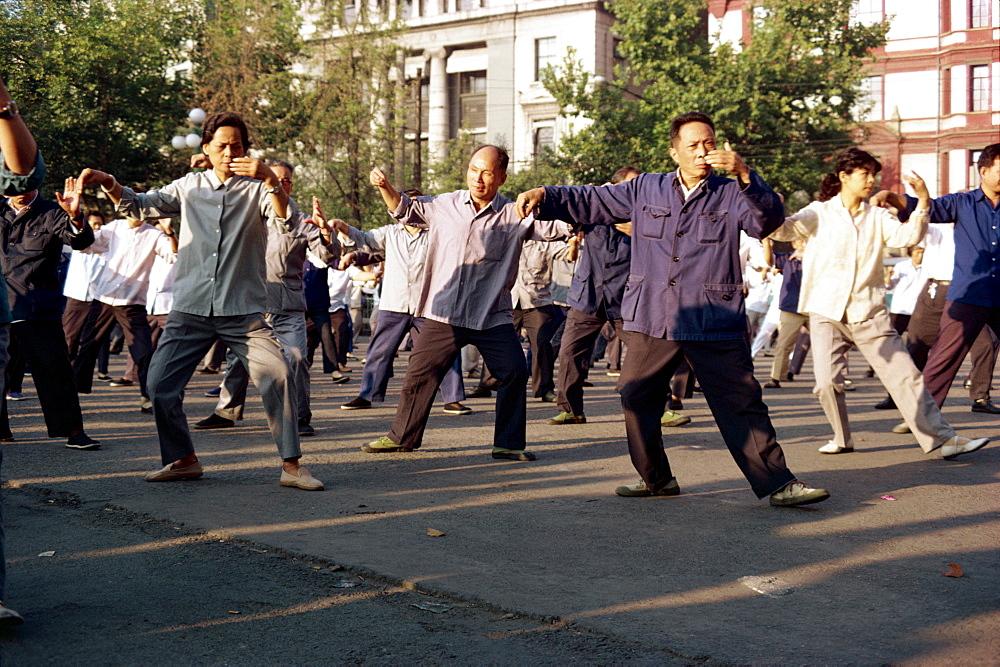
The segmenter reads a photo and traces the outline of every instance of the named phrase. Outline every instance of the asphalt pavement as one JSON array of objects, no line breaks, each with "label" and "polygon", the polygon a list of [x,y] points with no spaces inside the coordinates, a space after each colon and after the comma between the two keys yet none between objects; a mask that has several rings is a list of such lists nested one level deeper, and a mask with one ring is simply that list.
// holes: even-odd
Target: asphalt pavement
[{"label": "asphalt pavement", "polygon": [[[628,458],[615,381],[596,368],[586,395],[587,425],[547,426],[556,406],[528,398],[528,440],[537,462],[494,461],[491,456],[493,400],[470,399],[471,416],[445,415],[436,403],[422,449],[408,454],[363,455],[360,445],[388,431],[405,365],[402,354],[385,404],[361,412],[338,409],[359,389],[360,362],[347,385],[334,385],[321,376],[313,382],[316,437],[303,439],[304,463],[328,488],[320,493],[279,487],[279,457],[265,425],[259,397],[251,391],[245,418],[235,428],[194,432],[206,476],[196,481],[150,485],[142,477],[161,466],[153,418],[140,413],[136,388],[100,386],[82,400],[88,433],[104,444],[99,451],[74,451],[47,437],[30,379],[25,382],[26,401],[9,404],[16,442],[3,445],[8,567],[7,602],[27,618],[23,628],[0,635],[0,658],[19,664],[308,663],[697,663],[1000,663],[1000,442],[951,462],[922,453],[911,436],[890,434],[899,413],[871,409],[884,395],[878,380],[862,378],[863,362],[854,354],[854,391],[847,395],[857,447],[856,453],[825,457],[815,450],[831,437],[807,373],[764,394],[790,468],[806,483],[831,491],[830,501],[805,508],[777,509],[754,497],[725,448],[701,394],[684,402],[691,425],[665,430],[666,447],[682,496],[629,499],[614,496],[613,487],[638,480]],[[1000,437],[1000,416],[971,412],[966,390],[956,385],[944,415],[962,435]],[[190,423],[209,415],[215,401],[201,396],[219,377],[194,376],[185,404]],[[771,359],[761,359],[759,378],[764,381]],[[964,576],[944,576],[954,562]]]}]

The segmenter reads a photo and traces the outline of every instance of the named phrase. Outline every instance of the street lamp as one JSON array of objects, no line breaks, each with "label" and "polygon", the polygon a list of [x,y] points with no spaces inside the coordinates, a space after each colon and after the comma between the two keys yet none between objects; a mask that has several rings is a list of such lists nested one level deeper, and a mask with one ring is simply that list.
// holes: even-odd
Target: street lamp
[{"label": "street lamp", "polygon": [[183,150],[184,148],[197,149],[201,144],[201,124],[206,120],[207,114],[203,109],[195,107],[188,112],[187,119],[192,127],[188,134],[178,134],[173,137],[170,142],[171,146],[176,150]]}]

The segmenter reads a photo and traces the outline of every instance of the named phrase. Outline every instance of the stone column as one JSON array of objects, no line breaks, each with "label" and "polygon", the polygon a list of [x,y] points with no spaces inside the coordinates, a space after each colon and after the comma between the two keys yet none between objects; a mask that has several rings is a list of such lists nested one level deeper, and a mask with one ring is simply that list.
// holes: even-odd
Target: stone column
[{"label": "stone column", "polygon": [[428,136],[428,148],[431,159],[440,159],[446,156],[446,143],[449,137],[449,119],[448,92],[446,68],[446,50],[442,47],[427,52],[430,61],[429,72],[429,99]]}]

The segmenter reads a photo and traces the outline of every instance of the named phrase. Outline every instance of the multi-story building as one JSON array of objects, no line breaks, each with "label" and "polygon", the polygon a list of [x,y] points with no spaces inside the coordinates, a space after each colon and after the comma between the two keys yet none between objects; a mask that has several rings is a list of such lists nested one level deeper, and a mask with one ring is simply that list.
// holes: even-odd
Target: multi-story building
[{"label": "multi-story building", "polygon": [[[894,188],[900,185],[899,173],[914,170],[924,178],[933,196],[978,187],[978,171],[973,167],[983,146],[1000,141],[1000,2],[996,0],[856,0],[853,20],[871,24],[889,18],[890,24],[886,45],[873,54],[864,83],[869,108],[862,120],[868,134],[864,147],[881,158],[883,165],[882,184]],[[748,38],[749,21],[744,8],[750,4],[745,0],[709,0],[709,31],[724,40],[736,42]]]},{"label": "multi-story building", "polygon": [[[422,114],[413,113],[407,123],[408,145],[414,145],[417,133],[425,140],[430,158],[441,157],[447,142],[463,132],[487,142],[505,145],[511,152],[512,168],[527,165],[546,147],[555,147],[561,135],[583,120],[559,116],[558,104],[539,82],[539,74],[547,64],[561,65],[571,46],[583,67],[594,74],[610,75],[614,62],[614,40],[609,30],[614,21],[601,0],[408,0],[399,2],[359,0],[370,4],[371,13],[404,20],[406,28],[399,39],[405,51],[404,76],[407,83],[421,82]],[[348,13],[356,10],[354,3],[348,3]]]}]

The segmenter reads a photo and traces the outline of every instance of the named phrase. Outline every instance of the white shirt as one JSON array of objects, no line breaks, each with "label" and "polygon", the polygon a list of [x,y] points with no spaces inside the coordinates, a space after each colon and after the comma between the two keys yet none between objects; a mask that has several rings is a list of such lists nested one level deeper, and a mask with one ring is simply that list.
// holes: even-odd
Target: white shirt
[{"label": "white shirt", "polygon": [[169,263],[177,260],[170,240],[161,230],[146,223],[132,229],[127,220],[115,220],[96,231],[94,243],[82,252],[93,253],[106,253],[107,261],[94,290],[96,299],[113,306],[145,305],[150,271],[157,255]]},{"label": "white shirt", "polygon": [[350,288],[353,276],[360,272],[358,268],[350,265],[346,270],[341,271],[331,267],[328,272],[328,286],[330,298],[329,312],[334,312],[341,309],[345,309],[349,308],[350,302]]},{"label": "white shirt", "polygon": [[803,274],[800,295],[799,312],[814,313],[836,321],[855,323],[867,320],[885,307],[885,290],[883,260],[883,248],[888,247],[904,248],[914,245],[922,239],[927,227],[928,209],[917,209],[908,223],[901,223],[888,211],[864,203],[853,218],[838,195],[825,202],[813,202],[792,216],[770,237],[776,240],[789,242],[802,237],[808,241],[803,257]]},{"label": "white shirt", "polygon": [[928,225],[928,230],[923,242],[925,252],[922,264],[925,280],[930,280],[950,282],[953,274],[955,259],[954,225],[950,223],[936,223]]},{"label": "white shirt", "polygon": [[173,306],[173,286],[176,267],[176,262],[169,262],[161,257],[157,256],[149,275],[148,288],[146,299],[146,310],[149,315],[162,315],[169,314]]},{"label": "white shirt", "polygon": [[890,307],[890,312],[895,314],[912,315],[919,296],[927,281],[923,263],[919,266],[913,266],[912,260],[908,259],[896,264],[893,268],[893,272],[889,285],[893,295]]},{"label": "white shirt", "polygon": [[96,254],[77,251],[72,251],[64,285],[63,295],[79,301],[90,302],[95,299],[94,288],[106,262],[105,254]]}]

